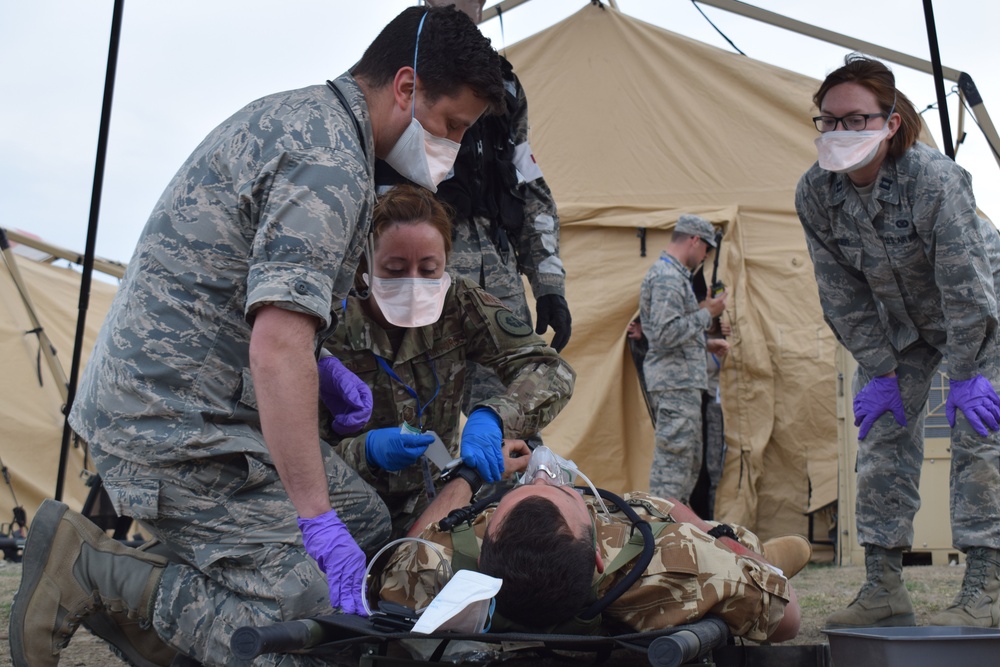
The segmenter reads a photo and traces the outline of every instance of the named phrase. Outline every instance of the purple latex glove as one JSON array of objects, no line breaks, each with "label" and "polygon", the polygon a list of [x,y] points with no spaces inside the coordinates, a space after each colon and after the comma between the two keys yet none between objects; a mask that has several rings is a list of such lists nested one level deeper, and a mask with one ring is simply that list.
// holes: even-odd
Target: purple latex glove
[{"label": "purple latex glove", "polygon": [[336,357],[328,356],[320,359],[318,363],[320,397],[332,415],[331,427],[338,435],[346,435],[360,430],[368,421],[372,413],[373,400],[370,388],[359,378],[345,367]]},{"label": "purple latex glove", "polygon": [[854,399],[855,426],[859,426],[859,440],[863,440],[876,420],[886,412],[891,412],[900,426],[906,426],[905,412],[896,377],[875,377],[866,384]]},{"label": "purple latex glove", "polygon": [[989,434],[987,429],[994,431],[1000,430],[1000,398],[989,381],[983,375],[977,375],[970,379],[961,381],[950,380],[949,394],[946,403],[946,415],[951,428],[955,427],[956,408],[961,410],[975,431],[984,437]]},{"label": "purple latex glove", "polygon": [[340,519],[333,509],[312,519],[298,519],[298,525],[303,536],[303,543],[307,552],[318,564],[327,577],[331,607],[340,608],[343,613],[367,616],[362,600],[366,564],[365,555],[353,539],[344,523]]}]

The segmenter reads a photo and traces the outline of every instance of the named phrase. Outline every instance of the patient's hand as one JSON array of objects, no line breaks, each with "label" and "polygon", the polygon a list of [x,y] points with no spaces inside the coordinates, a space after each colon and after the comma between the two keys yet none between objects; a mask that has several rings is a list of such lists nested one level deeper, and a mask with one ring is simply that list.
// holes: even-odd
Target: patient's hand
[{"label": "patient's hand", "polygon": [[503,439],[502,451],[504,458],[504,471],[502,477],[506,479],[515,473],[524,471],[528,464],[530,457],[531,451],[527,444],[524,440],[514,439]]}]

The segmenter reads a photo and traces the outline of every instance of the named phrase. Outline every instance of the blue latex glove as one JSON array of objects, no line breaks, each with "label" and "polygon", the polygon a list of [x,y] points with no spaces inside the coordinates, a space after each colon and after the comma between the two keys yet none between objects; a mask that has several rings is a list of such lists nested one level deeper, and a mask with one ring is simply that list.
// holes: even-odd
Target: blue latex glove
[{"label": "blue latex glove", "polygon": [[373,400],[370,388],[359,378],[345,367],[337,358],[330,356],[318,360],[319,386],[320,397],[332,415],[331,427],[338,435],[346,435],[360,430],[368,421],[372,412]]},{"label": "blue latex glove", "polygon": [[494,483],[500,481],[504,468],[504,462],[502,450],[503,436],[501,421],[498,415],[489,409],[480,408],[473,411],[466,423],[461,436],[461,457],[466,464],[476,469],[486,482]]},{"label": "blue latex glove", "polygon": [[343,613],[367,616],[362,600],[366,563],[364,554],[334,510],[310,519],[298,518],[298,525],[303,536],[303,543],[307,552],[318,564],[327,577],[331,607],[342,609]]},{"label": "blue latex glove", "polygon": [[900,426],[906,426],[905,412],[896,377],[875,377],[860,391],[854,399],[855,426],[859,426],[859,440],[863,440],[867,435],[871,427],[885,412],[891,412]]},{"label": "blue latex glove", "polygon": [[1000,398],[989,381],[983,375],[977,375],[971,379],[962,381],[950,380],[949,394],[946,403],[946,413],[948,421],[951,427],[955,427],[956,408],[961,410],[975,431],[982,436],[988,436],[987,426],[992,431],[1000,430]]},{"label": "blue latex glove", "polygon": [[399,427],[389,427],[371,431],[367,434],[365,442],[365,454],[369,466],[392,472],[404,469],[415,463],[433,441],[433,434],[421,434],[401,433]]}]

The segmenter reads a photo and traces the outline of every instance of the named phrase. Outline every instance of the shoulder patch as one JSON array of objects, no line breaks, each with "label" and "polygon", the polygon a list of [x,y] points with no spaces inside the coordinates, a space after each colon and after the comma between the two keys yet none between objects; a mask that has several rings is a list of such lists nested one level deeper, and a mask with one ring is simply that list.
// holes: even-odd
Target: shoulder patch
[{"label": "shoulder patch", "polygon": [[530,326],[508,310],[498,310],[495,314],[496,321],[501,330],[514,337],[525,337],[533,332],[532,327]]}]

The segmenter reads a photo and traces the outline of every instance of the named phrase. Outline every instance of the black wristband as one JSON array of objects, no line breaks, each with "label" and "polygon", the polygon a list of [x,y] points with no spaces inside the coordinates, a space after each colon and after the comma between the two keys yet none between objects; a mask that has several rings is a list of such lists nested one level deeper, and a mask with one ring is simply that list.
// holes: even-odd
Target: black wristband
[{"label": "black wristband", "polygon": [[730,526],[726,524],[720,524],[706,532],[707,534],[717,539],[722,537],[726,537],[738,541],[738,537]]},{"label": "black wristband", "polygon": [[460,477],[468,483],[472,491],[472,496],[475,496],[483,485],[483,480],[475,468],[467,465],[464,462],[459,465],[453,467],[449,467],[441,476],[442,481],[447,482],[456,477]]}]

